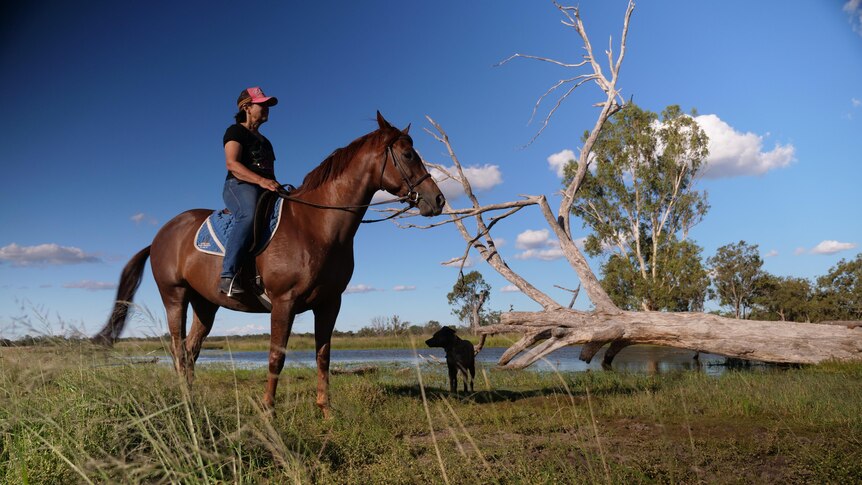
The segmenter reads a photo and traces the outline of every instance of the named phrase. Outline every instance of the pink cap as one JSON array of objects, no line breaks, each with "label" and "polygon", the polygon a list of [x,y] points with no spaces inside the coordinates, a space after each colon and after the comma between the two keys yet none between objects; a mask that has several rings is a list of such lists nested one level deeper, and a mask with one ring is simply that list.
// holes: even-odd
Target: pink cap
[{"label": "pink cap", "polygon": [[275,106],[278,102],[277,97],[269,97],[264,94],[260,87],[252,87],[242,91],[237,101],[237,105],[241,107],[242,106],[249,103],[258,104],[263,104],[267,106]]}]

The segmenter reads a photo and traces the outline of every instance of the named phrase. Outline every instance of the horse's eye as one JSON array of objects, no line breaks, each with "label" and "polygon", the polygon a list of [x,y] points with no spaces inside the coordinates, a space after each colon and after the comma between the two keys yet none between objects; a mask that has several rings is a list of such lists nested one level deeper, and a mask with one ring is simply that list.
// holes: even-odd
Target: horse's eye
[{"label": "horse's eye", "polygon": [[413,152],[411,151],[405,151],[403,156],[407,159],[413,159]]}]

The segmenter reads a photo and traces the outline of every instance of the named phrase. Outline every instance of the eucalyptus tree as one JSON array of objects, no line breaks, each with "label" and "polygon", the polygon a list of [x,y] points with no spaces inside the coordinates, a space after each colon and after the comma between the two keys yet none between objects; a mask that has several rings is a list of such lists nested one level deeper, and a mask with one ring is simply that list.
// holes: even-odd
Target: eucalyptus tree
[{"label": "eucalyptus tree", "polygon": [[[617,305],[624,309],[665,310],[701,310],[708,282],[699,257],[700,248],[688,240],[689,229],[702,220],[709,209],[706,192],[696,190],[695,186],[708,154],[708,137],[691,115],[684,114],[678,105],[669,106],[659,115],[629,103],[605,124],[593,148],[594,171],[586,171],[571,210],[593,232],[586,238],[585,251],[595,257],[609,250],[613,254],[602,267],[602,285]],[[578,162],[571,160],[565,169],[565,185],[570,184],[578,172]],[[582,139],[587,140],[590,133],[585,133]]]},{"label": "eucalyptus tree", "polygon": [[817,318],[817,308],[814,301],[814,288],[809,279],[789,276],[785,277],[776,276],[766,273],[761,281],[759,294],[753,298],[753,307],[750,317],[758,319],[797,322],[810,322]]},{"label": "eucalyptus tree", "polygon": [[755,300],[762,292],[767,281],[766,274],[762,269],[763,262],[758,252],[758,244],[751,245],[742,240],[718,248],[715,255],[709,258],[707,262],[712,272],[713,286],[711,290],[711,295],[717,298],[722,306],[728,306],[732,308],[736,318],[747,318],[747,310],[751,308]]},{"label": "eucalyptus tree", "polygon": [[452,313],[465,323],[469,324],[471,331],[476,332],[481,324],[485,323],[492,315],[485,306],[490,298],[490,286],[478,271],[472,271],[459,277],[453,287],[452,291],[447,294],[447,299],[452,309]]},{"label": "eucalyptus tree", "polygon": [[862,252],[853,259],[848,261],[843,259],[826,274],[817,279],[817,290],[816,301],[818,312],[818,320],[862,320]]}]

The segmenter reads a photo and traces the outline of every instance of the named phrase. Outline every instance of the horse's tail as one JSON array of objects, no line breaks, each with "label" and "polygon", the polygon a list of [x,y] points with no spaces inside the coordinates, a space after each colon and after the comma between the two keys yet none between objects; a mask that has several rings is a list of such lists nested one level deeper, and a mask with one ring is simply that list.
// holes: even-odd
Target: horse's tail
[{"label": "horse's tail", "polygon": [[137,253],[127,264],[122,271],[113,310],[105,326],[92,340],[96,343],[111,347],[121,333],[126,323],[128,312],[136,292],[141,282],[145,264],[150,254],[151,245]]}]

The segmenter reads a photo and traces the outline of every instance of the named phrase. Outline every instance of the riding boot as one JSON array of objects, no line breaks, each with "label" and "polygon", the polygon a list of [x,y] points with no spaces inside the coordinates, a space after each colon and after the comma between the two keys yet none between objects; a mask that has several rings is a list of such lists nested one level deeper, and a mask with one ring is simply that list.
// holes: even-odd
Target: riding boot
[{"label": "riding boot", "polygon": [[246,291],[242,288],[236,274],[232,277],[221,277],[219,284],[219,292],[225,294],[229,297],[232,297],[243,294]]}]

